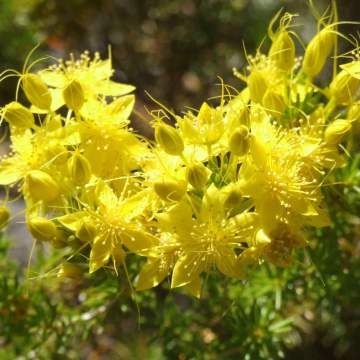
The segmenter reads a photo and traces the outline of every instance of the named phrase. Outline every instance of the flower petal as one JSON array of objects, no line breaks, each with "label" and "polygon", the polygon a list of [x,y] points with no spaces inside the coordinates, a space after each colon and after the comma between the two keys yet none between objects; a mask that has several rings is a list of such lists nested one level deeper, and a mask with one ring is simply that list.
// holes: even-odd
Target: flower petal
[{"label": "flower petal", "polygon": [[161,283],[169,273],[170,265],[169,259],[165,256],[162,258],[152,258],[148,259],[147,263],[143,266],[141,271],[136,282],[136,290],[140,291],[154,287]]}]

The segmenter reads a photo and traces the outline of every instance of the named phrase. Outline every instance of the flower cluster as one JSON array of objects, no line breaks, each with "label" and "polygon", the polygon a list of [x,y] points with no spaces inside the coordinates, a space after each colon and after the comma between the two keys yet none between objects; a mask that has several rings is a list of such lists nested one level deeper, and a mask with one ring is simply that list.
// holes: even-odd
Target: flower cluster
[{"label": "flower cluster", "polygon": [[[280,15],[276,16],[269,26],[270,49],[266,52],[259,50],[254,57],[248,56],[248,68],[242,73],[234,69],[234,74],[246,83],[241,92],[223,84],[217,105],[205,101],[198,110],[188,110],[179,115],[161,105],[159,110],[151,112],[151,124],[154,130],[154,142],[133,131],[129,119],[135,104],[134,87],[112,81],[113,70],[110,59],[102,60],[96,54],[92,60],[87,52],[79,60],[71,59],[36,72],[30,72],[31,65],[22,74],[12,71],[4,72],[2,77],[19,76],[19,86],[29,103],[28,107],[15,100],[1,109],[1,117],[8,123],[11,133],[11,152],[2,159],[0,166],[0,183],[9,189],[16,187],[26,201],[26,221],[30,232],[35,239],[48,242],[56,248],[66,248],[65,253],[75,255],[61,265],[59,275],[77,276],[81,272],[80,259],[89,264],[90,274],[102,268],[117,272],[120,267],[138,291],[156,286],[170,276],[172,288],[182,287],[195,296],[200,296],[203,282],[211,271],[216,270],[231,278],[244,279],[249,268],[265,261],[284,267],[291,263],[293,250],[306,245],[306,228],[328,226],[330,221],[322,195],[322,187],[329,182],[332,170],[346,163],[346,152],[341,144],[360,114],[360,104],[357,100],[360,81],[360,62],[356,50],[346,56],[347,62],[338,68],[335,60],[333,78],[328,87],[321,88],[314,82],[332,55],[336,57],[337,42],[341,35],[333,18],[320,19],[318,32],[309,43],[302,58],[296,56],[297,35],[292,26],[293,16],[285,13],[274,30]],[[142,264],[139,274],[130,273],[126,266],[128,254],[135,254]],[[9,214],[4,206],[0,215],[1,227],[9,221]]]}]

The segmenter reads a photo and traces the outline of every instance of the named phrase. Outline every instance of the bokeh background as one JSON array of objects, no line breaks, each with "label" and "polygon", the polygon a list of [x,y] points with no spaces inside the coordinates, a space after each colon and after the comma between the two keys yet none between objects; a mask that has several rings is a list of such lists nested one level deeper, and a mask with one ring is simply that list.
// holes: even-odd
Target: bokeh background
[{"label": "bokeh background", "polygon": [[[63,285],[61,295],[58,287],[34,287],[33,300],[14,280],[5,286],[5,277],[0,288],[0,301],[13,302],[19,317],[13,319],[14,323],[2,323],[0,314],[0,346],[6,344],[6,352],[0,352],[0,359],[142,359],[241,359],[247,354],[253,354],[245,359],[257,360],[256,353],[269,342],[270,356],[261,358],[274,359],[281,355],[281,348],[270,344],[284,342],[280,331],[288,332],[286,318],[295,311],[294,303],[305,301],[297,325],[300,329],[300,333],[292,332],[285,340],[292,343],[285,355],[286,359],[359,359],[360,347],[360,310],[359,292],[353,282],[359,278],[359,265],[356,274],[343,286],[335,286],[321,289],[322,283],[311,275],[318,274],[316,267],[306,273],[304,269],[271,274],[271,283],[260,276],[254,280],[255,293],[239,294],[240,289],[229,284],[211,285],[213,299],[207,298],[203,304],[179,295],[171,295],[162,288],[138,298],[143,305],[141,319],[125,285],[101,276],[92,283]],[[266,34],[269,21],[281,7],[290,12],[300,14],[297,31],[306,42],[316,32],[316,22],[307,1],[297,0],[0,0],[0,72],[8,68],[21,69],[26,55],[35,45],[40,44],[36,57],[46,54],[62,58],[72,52],[77,55],[86,50],[107,56],[110,44],[116,80],[136,85],[137,110],[152,104],[145,91],[177,111],[181,111],[186,107],[198,107],[205,99],[218,94],[219,76],[227,83],[239,88],[242,83],[233,76],[232,69],[245,67],[244,46],[248,53],[254,53]],[[9,272],[6,281],[20,277],[18,267],[26,264],[31,243],[19,223],[11,231],[11,254],[17,263],[10,265],[1,257],[5,247],[0,246],[0,270]],[[285,313],[278,314],[277,308],[267,312],[266,306],[273,302],[272,293],[279,279],[296,292],[289,299]],[[341,20],[360,21],[360,0],[338,0],[339,16]],[[15,92],[15,79],[0,84],[0,107],[12,100]],[[262,303],[236,308],[232,304],[238,296],[250,299],[265,297]],[[339,277],[341,272],[331,261],[323,265],[323,271]],[[357,24],[341,26],[343,33],[355,33],[360,30]],[[314,1],[321,13],[329,4],[329,0]],[[25,331],[43,334],[32,342],[26,338]],[[339,304],[338,291],[348,291],[349,298]],[[38,268],[50,261],[42,254],[38,254]],[[335,243],[338,239],[331,233],[318,235]],[[40,353],[32,351],[34,346],[45,347]],[[9,300],[10,288],[17,294]],[[326,246],[320,250],[326,255],[328,250]],[[273,325],[275,330],[269,330],[269,324]]]},{"label": "bokeh background", "polygon": [[[316,25],[307,0],[92,0],[0,0],[0,37],[1,41],[0,68],[14,67],[20,69],[27,53],[37,44],[41,44],[39,51],[59,57],[68,56],[69,52],[77,54],[85,50],[98,51],[105,56],[111,44],[116,79],[136,85],[138,98],[147,103],[146,90],[178,111],[187,106],[197,107],[204,99],[218,92],[216,84],[220,75],[226,82],[239,87],[240,83],[232,76],[232,68],[245,66],[243,43],[249,53],[253,53],[266,34],[269,21],[276,12],[282,7],[287,11],[300,14],[297,30],[306,41],[316,32]],[[339,0],[338,4],[340,19],[345,20],[360,21],[360,8],[358,0]],[[13,95],[11,86],[1,86],[1,104]],[[316,0],[315,3],[321,13],[329,4],[329,0]],[[340,29],[347,33],[354,33],[357,25],[348,25]]]}]

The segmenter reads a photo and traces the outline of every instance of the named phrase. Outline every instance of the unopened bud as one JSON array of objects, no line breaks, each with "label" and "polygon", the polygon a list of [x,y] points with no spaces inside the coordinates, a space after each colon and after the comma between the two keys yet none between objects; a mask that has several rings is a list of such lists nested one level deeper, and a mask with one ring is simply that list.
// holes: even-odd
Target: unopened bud
[{"label": "unopened bud", "polygon": [[347,117],[348,120],[352,122],[359,121],[360,119],[360,103],[354,103],[349,109]]},{"label": "unopened bud", "polygon": [[248,152],[250,144],[249,141],[249,135],[248,128],[245,126],[240,126],[239,128],[235,129],[231,136],[230,135],[229,144],[229,148],[230,150],[234,155],[241,156],[245,155]]},{"label": "unopened bud", "polygon": [[82,242],[87,243],[92,243],[92,242],[96,235],[96,226],[88,220],[84,220],[81,224],[76,234],[77,236]]},{"label": "unopened bud", "polygon": [[174,127],[164,124],[158,124],[155,129],[155,139],[157,142],[165,152],[171,155],[181,155],[184,149],[184,144],[182,139],[178,132]]},{"label": "unopened bud", "polygon": [[271,115],[275,117],[279,117],[285,110],[286,106],[282,96],[279,94],[269,89],[268,89],[264,95],[262,103],[266,111],[268,111]]},{"label": "unopened bud", "polygon": [[358,89],[360,84],[360,80],[352,76],[346,71],[342,69],[336,76],[330,85],[330,94],[335,100],[337,104],[347,104],[351,102],[356,93]]},{"label": "unopened bud", "polygon": [[185,195],[186,189],[186,183],[183,181],[174,181],[170,180],[166,181],[165,180],[163,181],[155,182],[154,184],[154,188],[155,192],[162,200],[167,201],[179,201]]},{"label": "unopened bud", "polygon": [[209,177],[209,173],[210,171],[201,163],[194,163],[190,165],[189,165],[187,169],[187,179],[190,184],[196,189],[199,190],[203,189],[207,182]]},{"label": "unopened bud", "polygon": [[10,213],[9,209],[5,206],[1,206],[0,209],[0,230],[1,230],[6,227],[9,221],[10,217]]},{"label": "unopened bud", "polygon": [[68,161],[68,170],[70,174],[71,178],[75,184],[80,186],[85,184],[90,180],[91,176],[91,167],[89,162],[86,157],[78,153],[75,153]]},{"label": "unopened bud", "polygon": [[58,229],[57,230],[56,235],[55,237],[51,239],[51,244],[54,248],[59,249],[66,247],[68,245],[67,243],[67,239],[68,237],[65,231]]},{"label": "unopened bud", "polygon": [[265,93],[267,89],[267,84],[266,80],[262,74],[262,73],[256,70],[253,70],[249,76],[247,80],[248,87],[250,92],[250,99],[254,102],[261,103],[262,100]]},{"label": "unopened bud", "polygon": [[32,199],[36,201],[40,200],[47,201],[51,201],[55,199],[59,194],[59,188],[57,184],[52,177],[48,174],[42,171],[38,170],[34,170],[27,174],[25,187]]},{"label": "unopened bud", "polygon": [[52,97],[47,86],[43,80],[38,75],[34,74],[26,74],[22,76],[22,86],[25,94],[29,101],[35,106],[40,109],[45,110],[49,110],[51,106],[52,101]]},{"label": "unopened bud", "polygon": [[5,106],[4,111],[4,117],[9,124],[17,128],[30,128],[34,126],[34,116],[30,110],[19,103],[14,101]]},{"label": "unopened bud", "polygon": [[80,248],[82,248],[84,244],[76,237],[74,235],[70,235],[67,239],[67,244],[71,246],[72,249],[76,251],[77,250]]},{"label": "unopened bud", "polygon": [[250,114],[249,107],[247,106],[245,106],[240,110],[239,115],[239,123],[240,125],[249,126],[250,122]]},{"label": "unopened bud", "polygon": [[202,138],[202,143],[207,145],[211,145],[217,142],[222,136],[224,132],[224,127],[223,114],[221,109],[217,109],[210,106],[205,102],[201,105],[197,118],[199,126],[200,137]]},{"label": "unopened bud", "polygon": [[311,77],[314,77],[319,74],[322,70],[332,50],[335,43],[336,35],[331,27],[326,27],[320,31],[317,35],[315,35],[308,45],[305,51],[303,63],[303,69],[305,73]]},{"label": "unopened bud", "polygon": [[82,277],[83,272],[84,272],[80,264],[73,263],[67,262],[62,264],[61,264],[60,268],[58,272],[57,276],[61,278],[67,277],[68,278],[77,279],[81,277]]},{"label": "unopened bud", "polygon": [[84,103],[84,92],[82,86],[80,82],[76,80],[72,80],[64,89],[62,93],[66,106],[70,109],[76,111],[80,110]]},{"label": "unopened bud", "polygon": [[290,71],[293,67],[295,62],[295,46],[293,41],[287,30],[283,30],[278,33],[274,39],[270,49],[269,54],[270,58],[274,61],[278,68],[286,72]]},{"label": "unopened bud", "polygon": [[338,119],[329,124],[325,131],[324,138],[325,138],[325,142],[330,145],[336,145],[340,143],[345,136],[351,129],[351,121],[342,119]]},{"label": "unopened bud", "polygon": [[56,238],[57,234],[57,229],[55,225],[52,221],[42,217],[35,217],[27,221],[28,228],[32,236],[36,239],[42,241],[50,241]]}]

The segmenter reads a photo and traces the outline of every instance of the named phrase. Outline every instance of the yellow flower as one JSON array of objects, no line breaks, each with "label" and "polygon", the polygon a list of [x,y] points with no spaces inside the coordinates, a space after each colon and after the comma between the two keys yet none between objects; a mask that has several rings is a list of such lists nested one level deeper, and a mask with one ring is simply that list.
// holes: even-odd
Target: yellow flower
[{"label": "yellow flower", "polygon": [[171,234],[180,246],[179,257],[174,266],[172,277],[171,287],[190,286],[194,295],[199,296],[201,287],[200,280],[201,273],[211,271],[214,267],[227,276],[240,278],[244,275],[237,272],[236,260],[237,256],[236,250],[243,249],[243,243],[249,241],[254,231],[257,219],[256,214],[242,213],[231,218],[227,218],[221,193],[212,185],[206,192],[200,210],[195,214],[189,204],[184,201],[175,206],[165,214],[159,216],[161,228]]},{"label": "yellow flower", "polygon": [[64,91],[63,104],[68,97],[66,92],[70,84],[74,84],[74,81],[81,86],[84,93],[80,95],[86,99],[96,97],[97,95],[110,96],[122,96],[132,92],[135,88],[131,85],[116,83],[110,79],[114,72],[111,63],[111,59],[101,60],[99,54],[95,53],[94,58],[91,59],[88,52],[84,52],[78,60],[71,57],[68,61],[59,60],[57,65],[51,66],[50,68],[40,71],[38,74],[41,78],[49,87]]},{"label": "yellow flower", "polygon": [[146,145],[140,138],[126,128],[128,121],[128,116],[132,109],[134,102],[133,96],[125,102],[123,97],[109,105],[98,102],[91,102],[91,107],[88,108],[88,103],[82,107],[81,112],[85,116],[82,122],[78,124],[78,129],[80,136],[81,144],[79,147],[85,157],[90,163],[93,174],[104,179],[116,179],[124,175],[128,175],[131,170],[138,168],[140,159],[146,157],[148,152]]},{"label": "yellow flower", "polygon": [[136,289],[139,291],[148,289],[159,285],[166,277],[170,275],[173,267],[178,257],[179,245],[170,233],[162,233],[154,242],[150,250],[143,253],[147,256],[147,261],[141,270],[135,282]]},{"label": "yellow flower", "polygon": [[122,264],[126,254],[126,249],[132,252],[139,253],[150,249],[154,240],[152,235],[148,233],[141,223],[138,218],[144,211],[148,203],[147,194],[142,192],[125,198],[118,197],[110,187],[104,184],[99,192],[95,206],[85,206],[84,210],[58,218],[59,222],[69,229],[75,232],[79,235],[84,222],[90,223],[94,225],[95,229],[93,229],[95,235],[91,243],[91,249],[89,263],[90,273],[94,272],[107,264],[108,261],[111,257],[116,264],[119,260]]},{"label": "yellow flower", "polygon": [[196,117],[191,113],[189,113],[182,118],[178,117],[177,121],[184,138],[188,143],[193,144],[212,145],[219,141],[224,132],[224,115],[222,107],[216,108],[211,108],[205,101],[201,107]]},{"label": "yellow flower", "polygon": [[318,209],[322,200],[317,178],[315,178],[311,172],[307,171],[307,166],[299,155],[299,145],[301,140],[295,132],[288,132],[284,130],[275,130],[274,126],[269,123],[265,116],[262,122],[253,127],[253,134],[251,140],[250,151],[251,155],[243,165],[240,171],[241,190],[247,195],[254,199],[256,210],[262,218],[263,223],[267,224],[270,228],[276,223],[280,221],[286,224],[294,222],[305,222],[313,217],[322,217],[327,216]]},{"label": "yellow flower", "polygon": [[[338,69],[334,60],[333,81],[323,89],[312,81],[321,71],[335,46],[338,34],[335,8],[330,16],[319,19],[319,31],[306,47],[303,63],[296,57],[294,39],[298,37],[290,24],[294,16],[286,13],[280,18],[278,30],[272,31],[281,11],[272,20],[268,29],[271,45],[267,56],[259,48],[254,56],[246,54],[248,65],[243,74],[234,69],[234,74],[246,84],[241,91],[222,83],[218,105],[203,103],[198,111],[187,111],[180,117],[159,103],[161,109],[152,111],[155,140],[151,141],[134,132],[130,119],[135,105],[134,86],[112,82],[113,69],[110,59],[101,60],[97,53],[92,60],[87,52],[77,60],[71,56],[69,61],[59,60],[57,64],[35,73],[30,73],[27,60],[22,74],[14,70],[2,72],[0,80],[13,76],[20,77],[19,85],[32,105],[28,108],[15,101],[2,108],[0,123],[3,119],[10,124],[11,153],[2,157],[0,165],[0,184],[9,187],[17,186],[25,200],[27,224],[32,235],[56,248],[68,246],[67,255],[80,254],[89,265],[90,274],[113,263],[116,274],[119,265],[124,266],[127,277],[135,278],[136,290],[142,290],[157,286],[170,275],[172,288],[180,287],[194,296],[200,297],[202,279],[215,269],[228,277],[240,279],[257,264],[266,261],[278,266],[290,265],[294,249],[306,246],[305,233],[306,226],[319,227],[330,225],[330,220],[322,196],[322,188],[331,184],[332,170],[347,163],[347,154],[353,139],[341,144],[346,135],[355,131],[358,120],[360,67],[358,48],[343,56],[352,60]],[[146,262],[138,274],[128,273],[125,262],[128,252],[135,258],[146,257]],[[60,267],[59,276],[80,277],[82,264],[65,263]],[[0,228],[9,222],[9,214],[6,208],[0,208]],[[176,123],[172,127],[161,120],[171,118]]]}]

